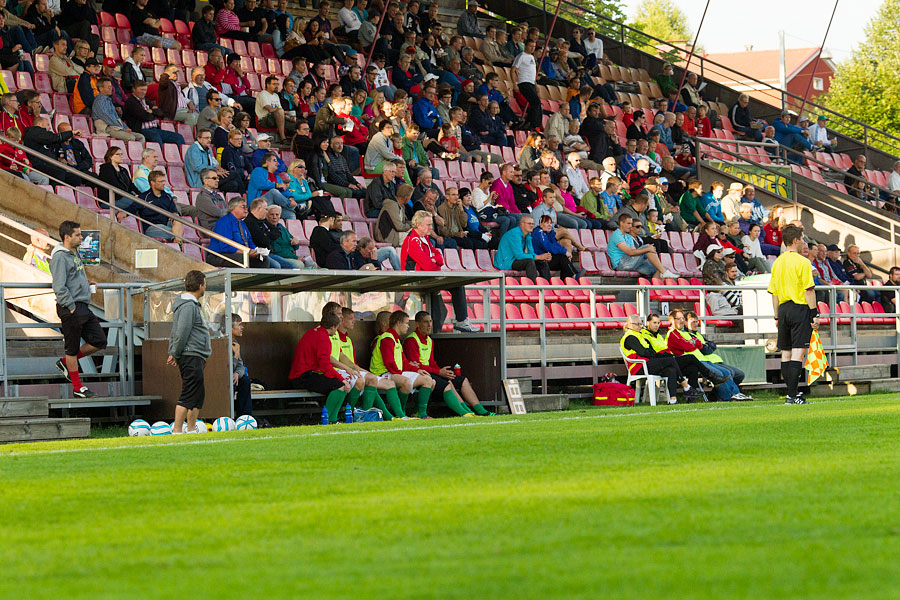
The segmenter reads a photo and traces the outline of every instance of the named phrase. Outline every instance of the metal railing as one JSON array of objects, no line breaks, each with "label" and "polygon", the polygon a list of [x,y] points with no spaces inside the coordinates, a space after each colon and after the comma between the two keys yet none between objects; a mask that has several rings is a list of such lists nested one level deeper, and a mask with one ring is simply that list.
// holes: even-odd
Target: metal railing
[{"label": "metal railing", "polygon": [[[704,160],[708,164],[716,153],[725,155],[733,163],[746,163],[771,175],[774,181],[779,181],[782,177],[791,188],[790,197],[780,196],[790,202],[797,202],[796,178],[801,178],[805,182],[815,182],[821,185],[828,185],[806,176],[792,167],[802,167],[788,159],[792,156],[800,157],[802,163],[812,163],[821,171],[841,178],[832,182],[844,185],[845,178],[864,183],[866,187],[863,199],[847,191],[831,188],[837,194],[865,203],[870,207],[887,215],[900,213],[900,204],[894,192],[853,174],[822,161],[802,151],[788,149],[783,146],[774,147],[765,143],[740,140],[724,140],[717,138],[695,138],[695,157],[699,166]],[[751,154],[740,150],[748,147],[761,147],[767,150],[774,150],[774,156],[770,155],[771,164],[760,162]],[[773,189],[766,188],[768,192],[778,195],[777,186]]]},{"label": "metal railing", "polygon": [[[182,238],[182,242],[197,247],[199,251],[215,255],[224,261],[238,267],[249,267],[250,248],[196,224],[191,219],[186,219],[179,214],[170,213],[127,192],[113,187],[99,179],[93,173],[80,171],[64,163],[58,161],[53,163],[53,167],[75,175],[89,184],[88,188],[94,190],[102,190],[102,198],[92,193],[86,193],[38,168],[43,162],[52,161],[50,157],[9,139],[0,133],[0,141],[24,152],[31,158],[32,164],[26,164],[14,158],[8,158],[11,162],[23,167],[28,167],[44,175],[58,186],[63,186],[72,190],[74,199],[79,195],[92,199],[106,210],[111,221],[119,223],[116,217],[117,213],[127,212],[116,208],[115,203],[116,197],[122,197],[141,207],[163,216],[175,223],[179,223],[186,229],[193,229],[200,238],[214,239],[234,248],[234,253],[241,254],[242,258],[240,262],[220,253],[211,251],[200,243],[186,237]],[[132,217],[143,226],[151,226],[156,224],[136,214],[128,212],[128,216]]]},{"label": "metal railing", "polygon": [[[117,352],[116,371],[121,392],[127,395],[133,395],[135,390],[135,325],[131,290],[142,288],[143,284],[136,283],[126,284],[97,284],[98,292],[115,292],[116,320],[101,321],[101,326],[110,331],[116,331],[115,346]],[[8,322],[5,310],[0,310],[0,377],[4,396],[9,396],[9,362],[8,331],[18,329],[43,329],[52,328],[58,330],[62,324],[58,322],[36,322],[32,323]],[[29,290],[40,289],[52,294],[52,285],[48,283],[22,283],[0,282],[0,309],[5,309],[8,290],[25,289]],[[28,296],[17,296],[18,299]],[[108,302],[103,303],[109,307]]]},{"label": "metal railing", "polygon": [[[561,0],[560,18],[582,27],[593,27],[607,39],[621,43],[620,65],[625,64],[625,47],[629,46],[655,60],[665,60],[671,62],[676,68],[685,69],[678,64],[683,61],[689,70],[695,70],[702,78],[712,73],[727,81],[753,87],[753,92],[764,95],[771,102],[769,106],[775,114],[786,108],[798,109],[802,106],[809,107],[807,112],[829,115],[829,129],[855,139],[865,150],[872,146],[879,149],[885,148],[894,155],[900,155],[900,138],[894,135],[790,92],[781,89],[695,53],[669,41],[660,39],[594,11],[584,5],[568,0]],[[551,0],[525,0],[526,4],[547,10],[548,4],[552,10],[555,3]],[[646,53],[640,48],[655,44],[656,54]],[[713,80],[737,94],[741,93],[726,84]]]},{"label": "metal railing", "polygon": [[[643,319],[651,312],[654,292],[679,290],[698,293],[698,300],[684,300],[687,304],[699,303],[698,315],[701,323],[701,333],[706,335],[710,322],[727,321],[742,323],[753,322],[758,333],[756,340],[762,345],[775,336],[774,325],[769,329],[764,329],[766,322],[774,324],[772,313],[721,315],[709,315],[706,300],[709,292],[732,291],[767,292],[767,285],[713,286],[670,285],[660,286],[622,285],[555,285],[551,287],[536,285],[506,285],[505,278],[500,277],[497,284],[471,286],[469,290],[476,289],[482,291],[483,318],[470,321],[484,326],[484,331],[491,332],[494,325],[498,325],[502,346],[507,347],[507,325],[534,324],[530,319],[511,319],[506,316],[506,305],[511,302],[506,292],[523,291],[537,292],[536,309],[540,352],[539,361],[542,388],[546,391],[550,364],[548,353],[548,324],[586,323],[591,345],[590,367],[594,368],[594,383],[599,375],[596,369],[600,364],[598,337],[600,332],[609,330],[599,328],[598,324],[607,323],[624,324],[624,317],[598,317],[598,296],[631,292],[635,293],[637,314]],[[829,315],[819,315],[828,319],[828,336],[822,340],[831,365],[836,364],[837,354],[852,354],[853,364],[857,364],[859,351],[857,334],[859,321],[877,317],[894,319],[895,361],[900,363],[900,312],[864,313],[857,311],[859,294],[864,291],[893,292],[895,307],[900,307],[900,286],[828,285],[816,287],[816,291],[828,293]],[[544,316],[549,293],[556,294],[561,291],[577,291],[587,293],[590,312],[588,317],[549,318]],[[845,293],[850,307],[850,313],[838,313],[838,293]],[[491,316],[491,304],[499,304],[499,319]],[[501,378],[507,377],[507,364],[502,364]],[[849,325],[840,325],[839,320],[849,319]],[[767,295],[765,306],[772,306]],[[497,291],[497,298],[492,300],[493,291]],[[575,299],[561,302],[576,303]],[[837,342],[846,338],[846,344]],[[523,302],[529,305],[534,299]]]}]

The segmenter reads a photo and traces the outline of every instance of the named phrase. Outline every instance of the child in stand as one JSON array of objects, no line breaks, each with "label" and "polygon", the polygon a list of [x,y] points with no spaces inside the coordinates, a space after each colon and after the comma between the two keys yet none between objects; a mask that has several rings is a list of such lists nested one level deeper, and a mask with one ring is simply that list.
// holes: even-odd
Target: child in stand
[{"label": "child in stand", "polygon": [[695,125],[697,134],[697,137],[709,138],[712,137],[712,128],[710,120],[707,115],[708,113],[708,107],[705,105],[700,105],[697,109],[697,117]]},{"label": "child in stand", "polygon": [[647,213],[647,229],[651,236],[655,236],[662,233],[665,230],[663,224],[659,222],[659,214],[657,209],[650,209]]},{"label": "child in stand", "polygon": [[[25,152],[6,143],[0,144],[0,168],[21,177],[27,181],[37,184],[49,184],[49,178],[41,173],[34,172],[31,168],[31,164]],[[7,129],[5,133],[6,137],[12,141],[18,143],[21,141],[21,133],[17,127],[14,126]]]},{"label": "child in stand", "polygon": [[438,141],[440,144],[446,151],[442,156],[443,159],[456,160],[460,158],[460,143],[456,136],[452,135],[453,129],[449,123],[445,123],[441,126],[441,130],[438,137]]}]

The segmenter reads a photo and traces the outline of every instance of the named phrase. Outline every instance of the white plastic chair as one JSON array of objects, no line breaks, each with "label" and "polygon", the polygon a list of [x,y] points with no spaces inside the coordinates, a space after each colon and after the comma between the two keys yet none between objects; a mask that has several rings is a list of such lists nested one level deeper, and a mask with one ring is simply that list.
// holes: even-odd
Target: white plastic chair
[{"label": "white plastic chair", "polygon": [[[630,386],[634,383],[635,393],[635,402],[640,403],[644,401],[644,396],[646,395],[651,406],[656,406],[658,400],[659,394],[664,392],[668,395],[667,388],[667,378],[660,376],[648,374],[646,361],[627,357],[620,347],[620,352],[625,362],[628,375],[626,384]],[[637,374],[632,374],[630,367],[633,364],[640,365],[641,372]],[[665,403],[669,402],[667,395]]]}]

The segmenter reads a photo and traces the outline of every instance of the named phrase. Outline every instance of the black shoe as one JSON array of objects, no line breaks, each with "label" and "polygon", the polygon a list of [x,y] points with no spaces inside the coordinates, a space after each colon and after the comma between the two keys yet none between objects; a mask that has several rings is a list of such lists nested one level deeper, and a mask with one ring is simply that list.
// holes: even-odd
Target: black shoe
[{"label": "black shoe", "polygon": [[728,381],[728,376],[722,376],[716,373],[710,372],[707,377],[715,386],[721,385]]},{"label": "black shoe", "polygon": [[802,396],[799,392],[797,396],[787,396],[785,402],[786,405],[801,404],[808,404],[809,402],[802,398]]},{"label": "black shoe", "polygon": [[81,388],[73,392],[75,397],[80,398],[93,398],[97,397],[97,394],[93,392],[88,388],[86,386],[82,386]]},{"label": "black shoe", "polygon": [[63,359],[62,358],[57,361],[55,365],[65,379],[71,384],[71,381],[68,370]]}]

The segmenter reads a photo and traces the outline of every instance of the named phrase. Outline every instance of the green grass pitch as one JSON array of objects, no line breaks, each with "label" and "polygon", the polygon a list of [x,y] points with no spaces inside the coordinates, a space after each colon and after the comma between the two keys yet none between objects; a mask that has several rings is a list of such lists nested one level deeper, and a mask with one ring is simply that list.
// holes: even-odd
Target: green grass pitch
[{"label": "green grass pitch", "polygon": [[280,429],[180,437],[95,439],[75,442],[0,446],[0,598],[59,600],[81,598],[413,598],[501,599],[640,598],[780,599],[895,598],[900,594],[900,503],[898,499],[900,399],[891,395],[849,400],[819,400],[807,406],[784,406],[773,402],[624,409],[582,409],[553,414]]}]

